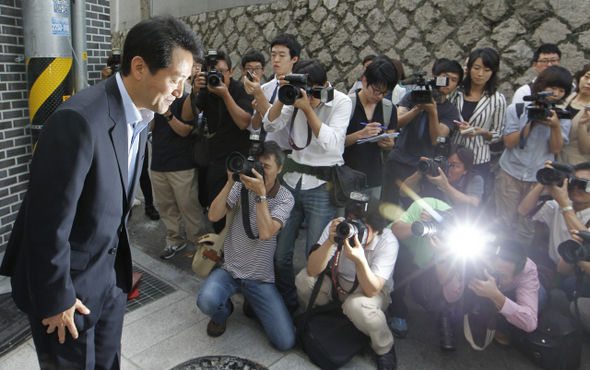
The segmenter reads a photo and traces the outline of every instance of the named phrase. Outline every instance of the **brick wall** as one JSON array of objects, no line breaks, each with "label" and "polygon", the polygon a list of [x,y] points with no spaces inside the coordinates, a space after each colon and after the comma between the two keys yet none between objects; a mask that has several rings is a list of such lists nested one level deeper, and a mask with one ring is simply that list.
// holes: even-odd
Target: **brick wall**
[{"label": "brick wall", "polygon": [[[0,252],[4,250],[21,202],[27,189],[32,148],[32,132],[24,127],[29,124],[28,101],[25,61],[16,59],[24,55],[24,42],[22,24],[21,0],[0,0],[0,193]],[[87,0],[87,25],[88,81],[91,86],[100,80],[101,76],[100,72],[105,65],[110,49],[110,11],[109,0]]]}]

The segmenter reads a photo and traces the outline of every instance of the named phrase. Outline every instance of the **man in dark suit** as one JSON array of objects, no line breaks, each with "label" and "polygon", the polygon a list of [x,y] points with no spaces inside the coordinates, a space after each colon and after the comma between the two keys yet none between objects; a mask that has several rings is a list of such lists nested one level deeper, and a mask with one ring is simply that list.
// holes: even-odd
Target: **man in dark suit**
[{"label": "man in dark suit", "polygon": [[187,25],[171,17],[156,17],[138,24],[130,30],[125,40],[121,72],[104,82],[77,93],[63,104],[46,122],[41,132],[31,166],[29,187],[12,232],[0,273],[12,277],[12,295],[18,307],[28,315],[41,368],[46,369],[113,369],[120,368],[121,336],[126,297],[132,283],[132,267],[127,222],[142,164],[147,133],[144,129],[153,118],[153,112],[164,114],[174,100],[182,94],[183,83],[190,75],[194,55],[202,55],[202,44]]}]

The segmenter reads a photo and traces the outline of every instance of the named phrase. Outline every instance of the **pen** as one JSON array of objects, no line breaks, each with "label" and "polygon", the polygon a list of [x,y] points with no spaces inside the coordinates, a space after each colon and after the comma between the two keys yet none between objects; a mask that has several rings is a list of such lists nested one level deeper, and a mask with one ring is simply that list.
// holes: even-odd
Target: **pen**
[{"label": "pen", "polygon": [[[378,127],[385,130],[388,130],[388,128],[383,126],[376,126]],[[359,124],[364,125],[368,125],[369,123],[362,122]]]},{"label": "pen", "polygon": [[470,126],[460,121],[456,120],[454,120],[454,122],[463,126]]}]

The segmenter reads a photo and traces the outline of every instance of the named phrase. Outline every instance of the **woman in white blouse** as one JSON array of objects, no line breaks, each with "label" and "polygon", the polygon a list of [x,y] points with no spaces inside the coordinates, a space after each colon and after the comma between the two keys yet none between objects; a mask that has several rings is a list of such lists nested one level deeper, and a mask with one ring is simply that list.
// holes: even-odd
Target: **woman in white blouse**
[{"label": "woman in white blouse", "polygon": [[563,147],[562,151],[557,155],[557,161],[562,162],[569,163],[574,165],[580,163],[590,161],[590,87],[590,64],[587,64],[576,76],[576,86],[575,93],[569,96],[565,102],[566,108],[570,113],[572,119],[569,137],[569,143]]},{"label": "woman in white blouse", "polygon": [[449,99],[458,109],[460,116],[461,124],[457,125],[457,131],[453,132],[452,142],[472,149],[474,153],[474,169],[486,181],[489,172],[490,152],[489,144],[502,140],[506,102],[504,95],[497,91],[498,83],[498,76],[500,59],[496,51],[490,48],[480,48],[472,51],[468,57],[467,74],[460,87],[451,94]]}]

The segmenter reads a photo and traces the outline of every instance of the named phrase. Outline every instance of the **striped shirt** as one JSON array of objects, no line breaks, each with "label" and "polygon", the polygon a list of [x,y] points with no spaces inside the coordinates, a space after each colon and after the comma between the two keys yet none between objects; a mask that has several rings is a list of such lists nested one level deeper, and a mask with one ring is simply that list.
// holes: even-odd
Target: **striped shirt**
[{"label": "striped shirt", "polygon": [[[492,140],[486,140],[482,134],[471,138],[467,138],[461,135],[459,131],[455,131],[452,138],[452,142],[456,144],[460,144],[474,151],[474,164],[481,164],[489,162],[491,158],[490,153],[489,144],[499,142],[503,137],[506,106],[506,101],[503,94],[497,92],[491,96],[484,94],[478,103],[471,117],[468,122],[470,126],[479,127],[492,133]],[[465,101],[464,92],[458,89],[449,95],[449,101],[458,108],[461,122],[465,121],[461,114]]]},{"label": "striped shirt", "polygon": [[[248,238],[244,228],[242,217],[242,204],[240,203],[224,243],[224,262],[222,267],[231,274],[234,279],[243,279],[259,281],[267,283],[274,283],[275,279],[274,268],[274,257],[278,232],[269,240],[253,239]],[[272,219],[280,222],[282,227],[288,218],[294,203],[294,198],[288,190],[279,184],[278,179],[274,187],[267,195],[267,203]],[[255,197],[254,192],[248,190],[250,224],[254,235],[259,235],[258,230]],[[236,182],[232,188],[228,197],[227,205],[231,210],[237,205],[243,186],[241,182]]]}]

